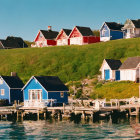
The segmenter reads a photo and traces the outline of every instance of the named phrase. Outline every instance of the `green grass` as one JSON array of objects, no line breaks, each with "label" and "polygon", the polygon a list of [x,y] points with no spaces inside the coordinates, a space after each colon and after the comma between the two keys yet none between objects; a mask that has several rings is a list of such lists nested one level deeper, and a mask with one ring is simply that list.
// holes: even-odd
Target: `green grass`
[{"label": "green grass", "polygon": [[125,98],[129,98],[133,96],[137,96],[138,98],[139,92],[139,88],[138,83],[130,82],[128,81],[124,82],[126,81],[123,81],[119,82],[112,82],[106,83],[99,87],[96,87],[94,91],[95,92],[91,94],[91,97],[94,98],[100,98],[115,99],[115,98],[120,99]]},{"label": "green grass", "polygon": [[101,65],[104,58],[121,59],[123,62],[127,57],[131,56],[135,56],[140,55],[140,38],[135,38],[137,39],[130,39],[111,41],[104,43],[99,43],[81,46],[66,46],[39,48],[28,48],[20,49],[4,50],[0,50],[0,74],[3,75],[10,75],[11,70],[12,71],[17,72],[21,79],[25,82],[33,75],[52,75],[59,76],[62,80],[63,82],[76,81],[83,79],[87,77],[92,77],[97,74],[99,73],[99,69]]}]

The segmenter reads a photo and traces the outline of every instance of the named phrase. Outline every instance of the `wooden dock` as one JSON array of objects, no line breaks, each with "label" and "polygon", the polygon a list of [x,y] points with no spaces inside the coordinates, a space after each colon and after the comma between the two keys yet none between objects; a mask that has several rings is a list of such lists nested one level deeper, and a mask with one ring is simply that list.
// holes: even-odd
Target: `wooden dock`
[{"label": "wooden dock", "polygon": [[[2,117],[12,116],[16,117],[18,121],[19,119],[23,120],[28,116],[29,120],[31,118],[36,118],[36,120],[43,119],[41,118],[45,119],[50,116],[52,117],[59,118],[68,117],[70,118],[73,114],[76,115],[81,115],[81,118],[86,118],[87,116],[91,118],[102,116],[111,115],[114,113],[112,112],[126,112],[127,115],[132,116],[139,116],[140,108],[140,103],[138,102],[130,102],[130,100],[126,99],[121,99],[119,100],[115,99],[110,100],[110,101],[98,106],[95,105],[91,106],[82,106],[80,103],[80,106],[75,106],[72,104],[55,107],[32,107],[16,106],[4,107],[0,107],[0,119],[4,118]],[[97,102],[100,102],[100,100],[97,100]],[[103,103],[103,100],[102,101]]]}]

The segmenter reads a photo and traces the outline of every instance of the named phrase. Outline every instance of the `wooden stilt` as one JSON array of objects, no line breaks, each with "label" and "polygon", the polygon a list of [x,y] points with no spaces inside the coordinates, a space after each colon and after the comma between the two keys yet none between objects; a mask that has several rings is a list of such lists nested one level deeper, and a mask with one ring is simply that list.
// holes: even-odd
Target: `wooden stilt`
[{"label": "wooden stilt", "polygon": [[37,114],[37,118],[39,121],[39,110]]}]

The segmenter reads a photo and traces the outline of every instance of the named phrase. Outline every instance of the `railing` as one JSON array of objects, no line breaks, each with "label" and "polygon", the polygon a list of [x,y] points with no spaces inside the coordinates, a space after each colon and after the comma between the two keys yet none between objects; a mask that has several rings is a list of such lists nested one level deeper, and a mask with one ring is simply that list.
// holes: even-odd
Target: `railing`
[{"label": "railing", "polygon": [[29,101],[24,101],[24,107],[47,107],[49,104],[50,106],[53,105],[54,102],[55,104],[56,100],[54,99],[49,99],[47,100],[42,101],[44,100],[40,101],[42,102],[38,101],[31,101],[27,100]]}]

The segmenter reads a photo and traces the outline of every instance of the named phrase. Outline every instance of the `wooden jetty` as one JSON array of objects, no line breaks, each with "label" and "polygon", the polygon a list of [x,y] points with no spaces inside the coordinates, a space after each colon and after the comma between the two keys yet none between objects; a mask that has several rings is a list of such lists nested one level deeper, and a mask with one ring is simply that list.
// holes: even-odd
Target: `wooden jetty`
[{"label": "wooden jetty", "polygon": [[[131,116],[139,116],[140,108],[140,104],[139,99],[132,98],[130,99],[111,99],[109,102],[104,100],[99,100],[93,101],[93,106],[82,106],[82,104],[79,105],[81,106],[76,106],[71,103],[68,105],[63,104],[63,106],[53,107],[32,107],[16,106],[4,107],[0,107],[0,119],[5,118],[7,118],[8,114],[10,116],[15,116],[15,117],[18,121],[19,119],[23,120],[27,117],[25,116],[35,116],[36,120],[43,119],[41,118],[45,119],[49,116],[51,116],[59,119],[60,118],[69,117],[69,119],[72,115],[72,114],[76,115],[80,114],[82,119],[83,118],[86,119],[87,117],[94,118],[96,115],[98,119],[99,114],[102,114],[99,116],[103,116],[110,115],[115,111],[120,112],[125,112]],[[31,117],[33,118],[35,117]]]}]

